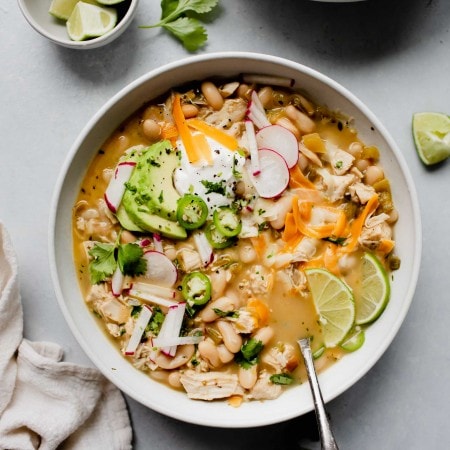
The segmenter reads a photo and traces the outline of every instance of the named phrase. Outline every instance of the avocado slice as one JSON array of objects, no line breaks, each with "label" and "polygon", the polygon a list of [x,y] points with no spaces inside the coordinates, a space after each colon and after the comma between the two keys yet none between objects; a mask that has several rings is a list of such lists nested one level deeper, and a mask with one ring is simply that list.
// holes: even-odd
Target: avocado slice
[{"label": "avocado slice", "polygon": [[174,239],[183,239],[187,237],[186,230],[177,223],[176,218],[177,202],[180,197],[174,187],[172,179],[173,172],[179,166],[179,157],[169,141],[165,140],[152,145],[143,151],[137,159],[136,167],[128,183],[121,203],[131,222],[141,229],[161,234]]},{"label": "avocado slice", "polygon": [[124,204],[121,204],[118,209],[116,213],[117,220],[118,220],[121,226],[125,229],[129,231],[136,232],[144,232],[144,230],[135,224],[131,218],[130,217],[123,205]]}]

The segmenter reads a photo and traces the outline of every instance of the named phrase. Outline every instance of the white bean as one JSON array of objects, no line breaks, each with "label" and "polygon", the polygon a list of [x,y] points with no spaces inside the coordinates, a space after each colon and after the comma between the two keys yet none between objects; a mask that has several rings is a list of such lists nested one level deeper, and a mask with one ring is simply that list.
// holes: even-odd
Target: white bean
[{"label": "white bean", "polygon": [[358,159],[361,155],[363,150],[363,147],[361,143],[357,142],[352,142],[349,146],[347,151],[353,156]]},{"label": "white bean", "polygon": [[284,226],[287,213],[292,210],[292,196],[288,195],[284,195],[275,202],[271,212],[274,215],[276,215],[276,219],[270,221],[270,225],[275,229],[280,229]]},{"label": "white bean", "polygon": [[251,389],[255,384],[257,380],[258,376],[258,368],[256,364],[249,367],[251,368],[246,369],[242,367],[239,368],[238,377],[240,385],[245,389]]},{"label": "white bean", "polygon": [[236,304],[231,298],[223,296],[213,301],[208,303],[204,309],[199,313],[199,316],[203,322],[212,322],[218,319],[219,317],[214,310],[218,310],[226,312],[236,310]]},{"label": "white bean", "polygon": [[370,185],[374,185],[376,182],[381,181],[384,177],[384,173],[380,166],[372,165],[368,167],[367,168],[365,174],[365,182]]},{"label": "white bean", "polygon": [[203,359],[205,359],[212,368],[219,368],[222,364],[217,348],[212,339],[208,338],[198,344],[198,349],[200,354]]},{"label": "white bean", "polygon": [[224,100],[220,93],[218,89],[211,81],[206,81],[201,84],[201,91],[209,105],[215,110],[220,110],[224,104]]},{"label": "white bean", "polygon": [[177,371],[173,371],[175,372],[171,372],[168,376],[168,381],[171,386],[175,388],[180,388],[182,385],[180,380],[181,376],[181,374]]},{"label": "white bean", "polygon": [[370,163],[367,159],[360,159],[356,161],[355,165],[359,171],[360,170],[361,172],[365,172],[365,170],[369,167]]},{"label": "white bean", "polygon": [[179,346],[176,353],[174,357],[168,356],[161,352],[156,356],[155,361],[157,365],[163,369],[170,370],[180,367],[185,364],[190,360],[193,355],[195,351],[195,346],[191,344]]},{"label": "white bean", "polygon": [[240,349],[242,345],[242,337],[238,334],[236,332],[233,327],[231,323],[221,320],[217,322],[217,326],[222,336],[225,345],[228,350],[233,353],[237,353]]},{"label": "white bean", "polygon": [[262,342],[263,345],[265,345],[271,340],[274,335],[274,331],[271,326],[267,326],[257,330],[257,331],[253,336],[254,339]]},{"label": "white bean", "polygon": [[225,270],[221,270],[219,269],[218,271],[214,271],[209,275],[212,287],[212,298],[215,299],[221,296],[223,293],[226,287],[227,283],[227,271]]},{"label": "white bean", "polygon": [[142,129],[145,136],[151,141],[155,141],[159,139],[161,132],[161,128],[160,126],[155,120],[151,119],[146,119],[142,124]]},{"label": "white bean", "polygon": [[313,132],[315,128],[315,122],[305,114],[292,105],[288,105],[285,110],[287,115],[292,121],[298,129],[302,134],[307,134]]},{"label": "white bean", "polygon": [[197,116],[199,112],[199,111],[198,107],[192,104],[183,104],[181,108],[184,116],[186,118],[192,118]]},{"label": "white bean", "polygon": [[224,344],[220,344],[217,346],[217,350],[219,355],[220,360],[225,364],[233,360],[234,356],[234,354],[228,350]]}]

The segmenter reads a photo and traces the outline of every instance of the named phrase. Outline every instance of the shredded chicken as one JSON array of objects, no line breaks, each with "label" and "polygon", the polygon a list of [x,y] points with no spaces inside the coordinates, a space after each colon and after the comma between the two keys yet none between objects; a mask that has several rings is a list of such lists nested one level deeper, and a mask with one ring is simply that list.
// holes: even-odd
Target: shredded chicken
[{"label": "shredded chicken", "polygon": [[272,383],[270,380],[270,375],[271,374],[264,370],[260,372],[257,382],[246,397],[250,399],[263,400],[275,399],[279,397],[282,392],[282,388],[280,385]]},{"label": "shredded chicken", "polygon": [[388,240],[392,238],[392,229],[386,221],[389,217],[387,214],[383,213],[376,216],[372,216],[366,219],[366,221],[359,238],[361,245],[371,250],[375,250],[379,245],[382,240]]},{"label": "shredded chicken", "polygon": [[347,191],[348,187],[356,181],[356,176],[350,173],[342,176],[330,174],[328,170],[324,168],[316,170],[322,178],[324,192],[327,198],[332,202],[342,199]]},{"label": "shredded chicken", "polygon": [[351,154],[341,149],[327,141],[326,146],[327,154],[327,158],[330,163],[334,173],[337,175],[343,175],[349,171],[352,166],[355,159]]},{"label": "shredded chicken", "polygon": [[201,118],[206,122],[220,129],[228,129],[233,123],[242,121],[245,116],[247,108],[247,102],[239,97],[235,99],[227,99],[225,100],[222,108],[218,111],[213,111],[209,108],[202,110],[199,116]]},{"label": "shredded chicken", "polygon": [[361,182],[357,182],[350,186],[349,187],[349,192],[351,196],[352,201],[357,202],[361,204],[366,204],[375,193],[375,189],[371,186],[365,184]]},{"label": "shredded chicken", "polygon": [[262,356],[262,361],[267,364],[274,368],[275,372],[279,373],[286,370],[290,372],[294,370],[298,366],[299,362],[294,348],[291,344],[281,344],[271,348],[267,353]]},{"label": "shredded chicken", "polygon": [[194,399],[211,401],[211,400],[223,398],[227,398],[233,395],[242,394],[242,388],[240,388],[237,374],[232,374],[212,371],[205,373],[198,373],[192,370],[187,370],[181,374],[180,380],[189,398]]}]

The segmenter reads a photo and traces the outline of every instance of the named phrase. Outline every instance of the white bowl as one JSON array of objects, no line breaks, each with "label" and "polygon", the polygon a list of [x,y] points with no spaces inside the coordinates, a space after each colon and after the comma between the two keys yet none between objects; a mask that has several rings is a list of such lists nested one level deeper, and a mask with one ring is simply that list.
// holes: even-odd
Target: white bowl
[{"label": "white bowl", "polygon": [[205,402],[189,400],[185,394],[171,389],[154,381],[142,372],[132,367],[113,346],[98,325],[86,306],[80,292],[73,262],[71,235],[71,218],[72,208],[88,165],[99,148],[116,127],[145,102],[162,94],[170,88],[192,80],[202,79],[217,75],[233,77],[243,72],[250,72],[295,78],[297,86],[305,90],[318,102],[353,117],[360,136],[366,142],[381,148],[381,162],[392,185],[393,197],[400,216],[395,232],[398,254],[401,259],[401,268],[393,275],[391,300],[381,318],[368,328],[365,343],[361,349],[346,356],[319,376],[325,402],[329,401],[346,390],[367,373],[391,343],[404,319],[410,305],[417,281],[421,254],[421,228],[418,203],[413,181],[400,151],[379,120],[352,94],[333,80],[305,66],[276,57],[260,54],[232,52],[203,55],[176,62],[150,72],[130,84],[109,100],[89,122],[77,139],[69,154],[57,183],[51,212],[49,248],[51,257],[51,271],[58,300],[68,324],[80,344],[95,365],[121,390],[139,402],[163,414],[191,423],[221,427],[249,427],[277,423],[309,412],[313,406],[308,384],[288,389],[276,400],[261,402],[256,401],[244,403],[238,408],[231,407],[225,402]]},{"label": "white bowl", "polygon": [[[43,36],[55,43],[65,47],[77,49],[93,49],[108,44],[120,36],[130,24],[134,18],[139,0],[125,0],[123,5],[117,5],[117,8],[120,13],[117,25],[110,31],[102,36],[88,40],[82,41],[74,41],[69,38],[64,21],[56,19],[48,12],[50,5],[50,0],[18,0],[19,6],[25,18],[33,28]],[[126,10],[122,11],[127,6]]]}]

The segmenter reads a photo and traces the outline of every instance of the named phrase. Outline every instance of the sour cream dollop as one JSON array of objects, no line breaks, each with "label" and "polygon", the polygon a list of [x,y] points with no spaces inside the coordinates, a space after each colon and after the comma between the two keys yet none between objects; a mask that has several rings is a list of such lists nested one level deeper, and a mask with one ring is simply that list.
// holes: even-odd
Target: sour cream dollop
[{"label": "sour cream dollop", "polygon": [[181,166],[174,171],[174,185],[179,194],[183,195],[188,193],[197,195],[203,199],[208,206],[210,215],[219,207],[224,206],[230,206],[235,198],[235,187],[238,180],[241,176],[245,162],[245,157],[240,154],[236,151],[231,151],[213,139],[206,137],[211,150],[212,156],[212,163],[202,160],[194,163],[190,163],[187,157],[185,148],[181,140],[177,141],[177,147],[181,154]]}]

